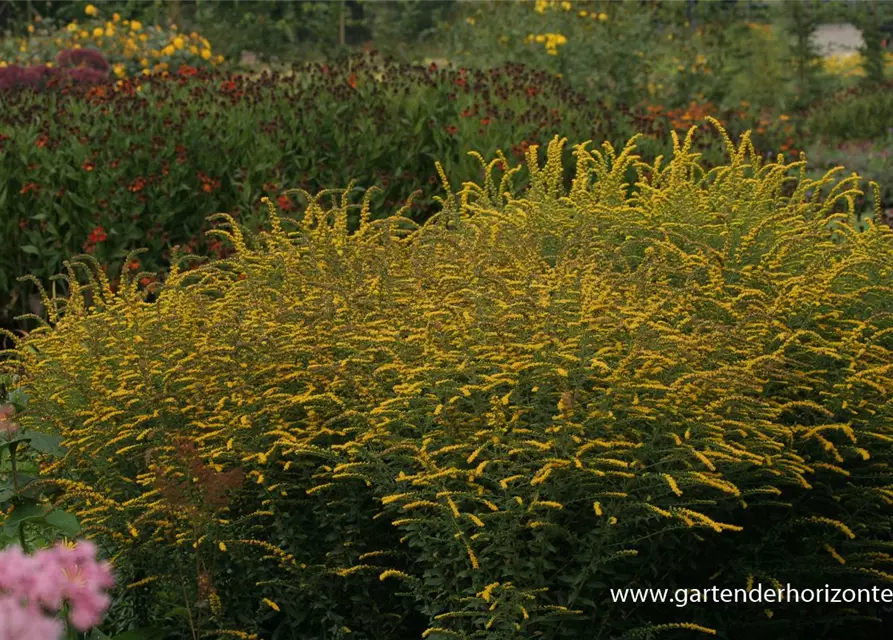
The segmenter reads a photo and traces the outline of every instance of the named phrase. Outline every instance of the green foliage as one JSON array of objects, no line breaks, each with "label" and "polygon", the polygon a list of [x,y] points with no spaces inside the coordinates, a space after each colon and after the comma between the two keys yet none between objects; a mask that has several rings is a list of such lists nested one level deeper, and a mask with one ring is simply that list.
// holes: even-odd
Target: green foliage
[{"label": "green foliage", "polygon": [[771,619],[744,607],[674,607],[612,603],[609,588],[743,587],[751,583],[867,587],[893,580],[889,570],[893,331],[893,230],[869,225],[861,234],[853,228],[859,179],[807,179],[805,163],[764,164],[745,136],[724,166],[707,171],[693,154],[693,131],[666,162],[643,163],[633,148],[574,149],[577,162],[569,186],[560,140],[527,154],[528,189],[513,180],[520,170],[507,157],[477,158],[485,177],[456,191],[443,172],[442,211],[421,226],[399,215],[373,221],[366,195],[357,231],[349,231],[350,188],[331,207],[303,192],[305,206],[287,219],[271,205],[269,229],[256,237],[225,215],[217,232],[236,252],[191,272],[174,269],[153,304],[130,279],[113,294],[101,270],[91,275],[92,306],[76,288],[55,326],[32,332],[5,367],[21,370],[30,397],[26,425],[53,425],[69,449],[54,474],[87,531],[112,545],[142,620],[165,621],[165,639],[253,634],[261,638],[395,640],[410,638],[632,638],[715,629],[720,637],[868,637],[875,633],[870,605],[844,611],[803,603],[773,607]]},{"label": "green foliage", "polygon": [[[836,167],[843,167],[879,184],[883,212],[880,218],[874,221],[889,224],[893,223],[893,166],[893,130],[888,130],[886,134],[877,138],[860,142],[817,142],[809,146],[807,154],[814,169],[813,176]],[[856,205],[861,219],[875,218],[874,204],[867,198],[856,198]]]},{"label": "green foliage", "polygon": [[862,32],[863,42],[860,52],[864,59],[864,66],[865,74],[861,84],[866,87],[876,87],[884,82],[885,72],[885,65],[884,50],[882,42],[886,36],[880,27],[893,19],[893,7],[888,3],[870,2],[872,3],[853,3],[850,10],[851,20]]},{"label": "green foliage", "polygon": [[0,375],[0,407],[11,407],[15,413],[6,421],[0,420],[0,549],[17,543],[26,551],[50,546],[61,537],[72,539],[82,530],[75,516],[61,509],[55,508],[50,499],[60,491],[55,487],[46,488],[41,482],[38,457],[50,458],[63,456],[65,452],[60,445],[60,437],[36,430],[19,428],[23,416],[27,416],[28,396],[19,385],[19,376],[12,374]]},{"label": "green foliage", "polygon": [[[542,142],[557,132],[602,139],[628,134],[632,127],[630,116],[610,114],[605,107],[544,74],[513,65],[482,72],[403,65],[362,54],[330,66],[311,64],[295,67],[290,73],[248,78],[185,70],[169,77],[140,78],[123,84],[39,94],[24,91],[0,96],[0,233],[11,250],[0,253],[0,313],[13,314],[39,310],[34,291],[16,283],[16,278],[30,272],[44,279],[61,269],[62,260],[81,252],[92,253],[114,276],[122,269],[155,272],[168,267],[170,246],[181,244],[188,253],[224,255],[220,243],[202,236],[209,214],[228,211],[253,228],[264,216],[258,199],[297,185],[316,191],[357,179],[363,187],[379,187],[372,200],[376,208],[395,207],[420,184],[423,192],[410,213],[419,219],[431,214],[436,180],[433,158],[440,158],[456,182],[479,178],[481,168],[459,151],[467,146],[488,154],[513,144]],[[143,244],[148,250],[138,261],[124,261],[130,251]],[[285,197],[279,204],[287,210],[293,205]],[[53,118],[35,118],[50,112]]]},{"label": "green foliage", "polygon": [[792,79],[796,89],[796,96],[792,106],[801,110],[820,96],[824,85],[824,79],[821,72],[821,62],[817,47],[814,41],[815,32],[820,23],[821,17],[818,8],[820,4],[817,0],[812,2],[794,2],[783,5],[789,34],[792,36],[793,43],[790,48],[790,61],[794,71]]},{"label": "green foliage", "polygon": [[805,126],[815,139],[826,138],[834,141],[855,140],[876,140],[883,139],[892,133],[893,117],[893,83],[888,83],[884,86],[844,92],[816,104],[810,109],[805,120]]}]

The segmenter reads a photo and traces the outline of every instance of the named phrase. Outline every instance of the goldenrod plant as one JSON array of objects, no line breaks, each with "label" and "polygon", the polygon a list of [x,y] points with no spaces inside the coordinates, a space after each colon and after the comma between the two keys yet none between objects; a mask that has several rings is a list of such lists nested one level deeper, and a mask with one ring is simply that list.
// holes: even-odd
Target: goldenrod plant
[{"label": "goldenrod plant", "polygon": [[[443,174],[442,211],[420,226],[398,213],[372,222],[368,205],[297,192],[307,202],[295,219],[283,217],[270,205],[268,230],[253,236],[224,214],[214,234],[234,246],[231,256],[191,270],[173,269],[153,303],[126,272],[116,293],[86,258],[67,263],[70,299],[46,300],[51,324],[22,339],[3,366],[20,374],[31,403],[19,422],[57,431],[69,452],[43,469],[43,482],[65,489],[58,506],[74,511],[86,532],[114,548],[116,572],[144,623],[167,620],[166,638],[543,638],[695,637],[760,638],[868,637],[877,631],[873,606],[830,607],[822,604],[695,606],[612,602],[608,589],[773,586],[889,586],[893,435],[893,230],[868,221],[862,233],[852,225],[860,177],[806,179],[805,159],[764,163],[745,137],[728,145],[729,163],[705,172],[692,148],[694,127],[669,158],[642,163],[633,139],[623,150],[579,144],[571,188],[565,186],[561,139],[527,153],[530,188],[519,194],[511,184],[519,168],[502,155],[485,161],[482,184],[451,185]],[[360,228],[348,232],[349,209],[360,208]]]}]

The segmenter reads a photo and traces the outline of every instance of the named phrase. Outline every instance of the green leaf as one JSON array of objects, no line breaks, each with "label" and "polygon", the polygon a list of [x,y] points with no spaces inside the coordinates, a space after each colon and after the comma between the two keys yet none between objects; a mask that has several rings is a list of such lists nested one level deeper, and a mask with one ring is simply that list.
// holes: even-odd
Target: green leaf
[{"label": "green leaf", "polygon": [[16,506],[12,514],[7,517],[3,525],[3,534],[10,536],[14,536],[21,522],[42,520],[46,512],[46,507],[33,503]]},{"label": "green leaf", "polygon": [[33,245],[25,245],[20,248],[25,253],[36,255],[40,255],[39,249]]},{"label": "green leaf", "polygon": [[28,400],[28,396],[22,389],[18,388],[11,391],[8,395],[8,400],[15,408],[17,412],[24,411],[27,405]]},{"label": "green leaf", "polygon": [[61,445],[61,438],[57,436],[36,431],[28,431],[24,434],[23,438],[29,440],[30,446],[38,452],[62,457],[67,451]]},{"label": "green leaf", "polygon": [[72,537],[80,533],[82,529],[77,519],[74,515],[62,510],[55,510],[47,515],[44,519],[46,523],[54,527],[68,537]]}]

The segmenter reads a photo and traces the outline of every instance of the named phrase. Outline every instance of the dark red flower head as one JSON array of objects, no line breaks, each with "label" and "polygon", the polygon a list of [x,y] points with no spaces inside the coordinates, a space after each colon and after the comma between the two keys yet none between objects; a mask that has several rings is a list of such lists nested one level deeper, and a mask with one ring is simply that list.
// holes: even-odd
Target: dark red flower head
[{"label": "dark red flower head", "polygon": [[110,69],[110,65],[99,51],[89,48],[62,50],[56,55],[56,63],[58,67],[67,68],[86,68],[98,71],[107,74]]}]

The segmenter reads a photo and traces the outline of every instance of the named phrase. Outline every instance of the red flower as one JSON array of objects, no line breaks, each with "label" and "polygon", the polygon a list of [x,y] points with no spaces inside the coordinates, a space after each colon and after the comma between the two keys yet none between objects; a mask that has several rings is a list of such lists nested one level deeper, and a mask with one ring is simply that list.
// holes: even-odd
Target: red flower
[{"label": "red flower", "polygon": [[489,117],[486,117],[480,120],[481,125],[485,126],[489,125],[491,121]]},{"label": "red flower", "polygon": [[196,176],[202,183],[201,189],[205,192],[208,193],[220,187],[221,185],[220,181],[209,177],[201,171],[196,172]]},{"label": "red flower", "polygon": [[528,96],[534,96],[538,93],[538,89],[534,87],[527,87],[526,92]]},{"label": "red flower", "polygon": [[42,133],[36,138],[35,145],[39,148],[44,148],[46,145],[49,139],[47,135]]},{"label": "red flower", "polygon": [[458,127],[454,125],[449,125],[446,130],[451,135],[455,135],[458,131]]},{"label": "red flower", "polygon": [[107,239],[107,234],[102,226],[97,226],[92,230],[88,239],[83,246],[85,252],[89,253],[93,253],[96,245],[101,242]]},{"label": "red flower", "polygon": [[353,74],[348,75],[347,82],[351,88],[356,89],[357,87],[357,79],[356,74],[351,73]]},{"label": "red flower", "polygon": [[291,211],[292,207],[290,198],[286,195],[280,195],[277,199],[277,203],[279,207],[282,211]]},{"label": "red flower", "polygon": [[40,189],[40,185],[35,182],[29,182],[24,184],[20,192],[20,195],[25,195],[29,193],[29,192],[33,192],[37,193]]},{"label": "red flower", "polygon": [[88,161],[84,161],[81,166],[81,168],[88,172],[89,172],[93,171],[94,167],[93,163],[92,163]]}]

